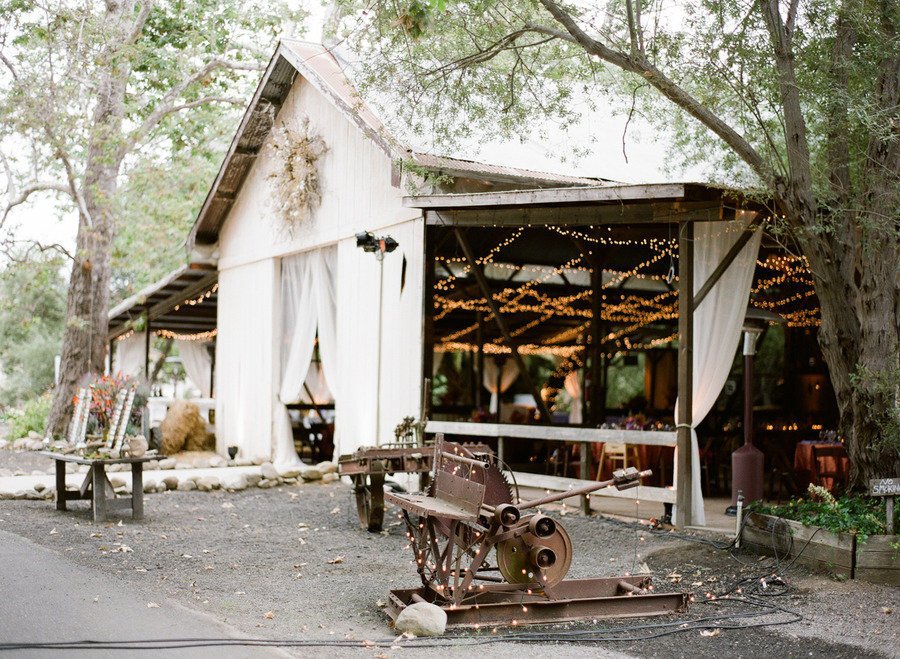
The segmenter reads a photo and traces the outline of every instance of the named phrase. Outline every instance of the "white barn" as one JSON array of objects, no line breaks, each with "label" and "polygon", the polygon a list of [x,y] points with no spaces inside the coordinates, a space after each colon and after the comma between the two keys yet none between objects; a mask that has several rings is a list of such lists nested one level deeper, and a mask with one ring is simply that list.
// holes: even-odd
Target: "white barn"
[{"label": "white barn", "polygon": [[[600,181],[492,166],[412,152],[388,134],[376,116],[359,100],[334,56],[321,45],[285,40],[279,45],[253,97],[188,239],[194,260],[218,262],[218,327],[215,368],[217,450],[237,445],[243,457],[271,459],[282,465],[296,461],[284,405],[299,399],[317,328],[323,370],[336,402],[336,455],[392,438],[394,428],[405,415],[419,416],[423,370],[424,211],[403,206],[407,174],[403,172],[403,162],[453,176],[452,192],[464,192],[594,185]],[[308,119],[310,131],[323,139],[327,150],[317,163],[322,202],[292,232],[279,217],[271,201],[273,172],[279,165],[271,147],[273,128],[284,126],[299,129]],[[384,259],[381,346],[379,340],[379,262],[356,246],[355,234],[365,231],[392,236],[400,246]],[[285,315],[300,310],[284,337]],[[380,351],[382,365],[379,382],[376,362]]]}]

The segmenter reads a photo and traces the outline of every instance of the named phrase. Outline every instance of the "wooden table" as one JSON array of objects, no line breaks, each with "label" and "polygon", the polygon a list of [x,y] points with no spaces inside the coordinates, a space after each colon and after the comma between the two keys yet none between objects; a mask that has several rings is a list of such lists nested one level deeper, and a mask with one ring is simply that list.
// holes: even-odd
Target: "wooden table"
[{"label": "wooden table", "polygon": [[[107,459],[93,459],[47,451],[40,453],[55,460],[56,472],[56,504],[58,510],[66,510],[66,502],[70,500],[91,500],[94,522],[107,521],[109,514],[127,510],[135,521],[143,518],[143,489],[142,472],[144,463],[166,457],[156,455],[148,457]],[[132,473],[132,494],[130,498],[118,498],[105,472],[106,466],[113,464],[130,464]],[[66,487],[66,462],[76,464],[89,465],[89,470],[78,492],[67,492]],[[107,496],[107,487],[112,496]]]},{"label": "wooden table", "polygon": [[[825,448],[838,447],[844,448],[839,442],[813,442],[801,441],[796,445],[794,459],[794,468],[800,478],[804,480],[803,484],[804,490],[808,484],[815,481],[819,467],[815,464],[814,447],[821,447]],[[827,457],[824,461],[829,470],[838,471],[846,475],[849,470],[849,461],[846,455],[838,459]],[[831,491],[835,486],[834,478],[823,478],[824,486]]]}]

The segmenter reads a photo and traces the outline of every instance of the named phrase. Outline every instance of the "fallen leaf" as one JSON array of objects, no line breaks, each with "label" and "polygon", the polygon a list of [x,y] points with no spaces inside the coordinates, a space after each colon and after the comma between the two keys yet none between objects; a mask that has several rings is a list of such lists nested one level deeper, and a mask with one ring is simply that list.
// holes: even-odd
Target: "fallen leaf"
[{"label": "fallen leaf", "polygon": [[334,515],[340,513],[340,507],[334,507],[330,512],[330,514]]},{"label": "fallen leaf", "polygon": [[94,532],[96,533],[91,533],[90,537],[93,538],[103,538],[102,533],[98,532]]},{"label": "fallen leaf", "polygon": [[667,575],[666,574],[666,578],[673,583],[680,583],[683,575],[673,572]]},{"label": "fallen leaf", "polygon": [[51,535],[57,534],[59,533],[56,528],[54,528],[48,533]]},{"label": "fallen leaf", "polygon": [[231,502],[224,502],[221,506],[222,508],[227,509],[231,509],[235,507]]},{"label": "fallen leaf", "polygon": [[330,564],[339,564],[344,562],[344,557],[342,556],[336,556],[336,557],[327,561]]},{"label": "fallen leaf", "polygon": [[892,608],[890,607],[882,607],[881,610],[883,614],[890,615],[892,612]]},{"label": "fallen leaf", "polygon": [[134,552],[132,548],[126,545],[120,545],[112,550],[115,553],[129,553]]},{"label": "fallen leaf", "polygon": [[186,554],[182,554],[182,558],[191,559],[193,558],[193,556],[185,553]]},{"label": "fallen leaf", "polygon": [[376,601],[376,606],[380,608],[384,608],[386,606],[386,602],[380,599]]},{"label": "fallen leaf", "polygon": [[148,608],[160,608],[160,605],[157,603],[153,602],[149,602],[147,605]]},{"label": "fallen leaf", "polygon": [[715,637],[720,635],[721,629],[717,628],[712,630],[701,630],[700,635],[704,637]]},{"label": "fallen leaf", "polygon": [[246,594],[245,591],[235,591],[234,595],[242,595]]},{"label": "fallen leaf", "polygon": [[124,526],[122,519],[121,521],[120,519],[117,525],[117,526],[122,527]]},{"label": "fallen leaf", "polygon": [[275,615],[273,611],[269,611],[264,614],[264,618],[269,619],[274,619]]},{"label": "fallen leaf", "polygon": [[94,597],[93,600],[94,603],[98,603],[99,601],[99,597]]},{"label": "fallen leaf", "polygon": [[146,568],[140,567],[136,567],[135,570],[137,572],[146,573],[148,570]]}]

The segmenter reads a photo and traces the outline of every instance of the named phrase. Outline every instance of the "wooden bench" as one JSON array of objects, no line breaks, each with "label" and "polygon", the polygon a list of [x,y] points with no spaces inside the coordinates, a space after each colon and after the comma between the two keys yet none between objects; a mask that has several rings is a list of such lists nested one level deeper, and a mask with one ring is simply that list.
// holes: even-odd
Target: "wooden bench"
[{"label": "wooden bench", "polygon": [[[155,456],[135,458],[94,459],[46,451],[41,455],[54,459],[56,471],[56,505],[58,510],[66,511],[66,502],[70,500],[91,500],[94,522],[106,522],[113,513],[129,512],[134,520],[143,519],[143,486],[142,473],[144,462],[161,459],[165,456]],[[106,474],[105,467],[113,464],[130,464],[132,475],[132,493],[130,497],[118,498],[113,487]],[[88,465],[89,469],[83,482],[78,491],[69,493],[66,488],[66,463]],[[112,495],[108,497],[107,488]]]}]

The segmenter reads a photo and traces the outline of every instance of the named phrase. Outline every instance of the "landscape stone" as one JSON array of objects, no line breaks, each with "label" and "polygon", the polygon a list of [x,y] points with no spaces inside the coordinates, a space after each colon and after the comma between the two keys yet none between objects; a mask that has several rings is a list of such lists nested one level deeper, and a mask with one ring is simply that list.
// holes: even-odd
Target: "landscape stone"
[{"label": "landscape stone", "polygon": [[193,467],[199,469],[211,468],[211,464],[209,458],[202,456],[197,456],[193,461]]},{"label": "landscape stone", "polygon": [[290,478],[297,478],[300,474],[302,468],[296,467],[289,467],[277,469],[278,475],[285,479]]},{"label": "landscape stone", "polygon": [[418,637],[439,636],[444,634],[447,622],[447,614],[439,607],[433,604],[425,602],[417,602],[405,607],[398,616],[395,623],[395,629],[400,632],[412,634]]},{"label": "landscape stone", "polygon": [[223,479],[222,486],[224,489],[237,491],[246,489],[248,486],[248,482],[247,477],[243,474],[238,474],[227,478],[227,480]]},{"label": "landscape stone", "polygon": [[224,467],[228,464],[228,460],[220,455],[216,455],[209,459],[210,466],[214,468],[219,468]]},{"label": "landscape stone", "polygon": [[275,468],[270,462],[266,462],[261,465],[260,470],[261,475],[265,479],[271,480],[275,480],[279,478],[279,472]]},{"label": "landscape stone", "polygon": [[32,500],[41,500],[44,498],[40,493],[33,489],[25,491],[25,499]]},{"label": "landscape stone", "polygon": [[26,497],[26,491],[24,490],[17,490],[14,494],[13,498],[18,500],[25,499]]},{"label": "landscape stone", "polygon": [[36,440],[42,440],[43,438],[38,432],[31,430],[33,431],[29,431],[27,436],[29,439]]},{"label": "landscape stone", "polygon": [[286,477],[282,479],[283,483],[288,485],[292,485],[297,483],[297,478],[291,477]]},{"label": "landscape stone", "polygon": [[244,474],[247,482],[249,488],[257,485],[262,479],[261,474],[255,473]]},{"label": "landscape stone", "polygon": [[192,464],[188,462],[177,462],[177,463],[174,468],[177,470],[184,470],[193,468]]},{"label": "landscape stone", "polygon": [[278,482],[267,479],[262,479],[255,485],[259,488],[263,489],[267,489],[273,487]]},{"label": "landscape stone", "polygon": [[47,489],[46,485],[42,483],[38,482],[33,486],[34,488],[37,492],[41,492]]},{"label": "landscape stone", "polygon": [[220,482],[218,478],[214,477],[201,477],[196,480],[196,483],[199,490],[204,491],[211,491],[220,487]]},{"label": "landscape stone", "polygon": [[149,471],[159,470],[159,460],[151,460],[144,465],[144,470]]},{"label": "landscape stone", "polygon": [[323,475],[321,471],[314,467],[308,467],[301,472],[301,477],[306,481],[310,481],[321,480]]},{"label": "landscape stone", "polygon": [[322,483],[330,483],[335,482],[340,480],[340,475],[335,472],[330,472],[322,475]]},{"label": "landscape stone", "polygon": [[323,475],[329,473],[334,473],[338,471],[338,466],[334,462],[328,461],[322,461],[314,467],[319,470]]},{"label": "landscape stone", "polygon": [[0,477],[9,477],[13,475],[13,474],[12,470],[8,469],[0,469]]},{"label": "landscape stone", "polygon": [[168,490],[173,490],[177,489],[179,484],[179,480],[177,476],[166,476],[162,481]]},{"label": "landscape stone", "polygon": [[253,460],[251,464],[255,466],[260,466],[266,462],[267,461],[260,457],[252,459]]},{"label": "landscape stone", "polygon": [[180,491],[189,491],[197,489],[197,485],[194,481],[189,479],[186,479],[179,482],[177,488]]},{"label": "landscape stone", "polygon": [[30,450],[35,451],[39,451],[44,449],[44,445],[42,440],[30,440],[26,446]]},{"label": "landscape stone", "polygon": [[156,481],[152,480],[148,480],[143,482],[143,493],[155,493],[157,490],[157,485]]},{"label": "landscape stone", "polygon": [[119,477],[113,477],[109,479],[114,489],[117,489],[125,486],[126,484],[125,480]]},{"label": "landscape stone", "polygon": [[0,490],[0,500],[8,500],[15,499],[15,492]]},{"label": "landscape stone", "polygon": [[13,450],[24,450],[30,440],[26,437],[27,438],[19,438],[13,442]]},{"label": "landscape stone", "polygon": [[158,465],[159,469],[164,470],[175,469],[177,462],[174,458],[166,458],[159,461]]},{"label": "landscape stone", "polygon": [[234,460],[235,466],[253,466],[254,464],[253,460],[246,458],[238,458]]}]

